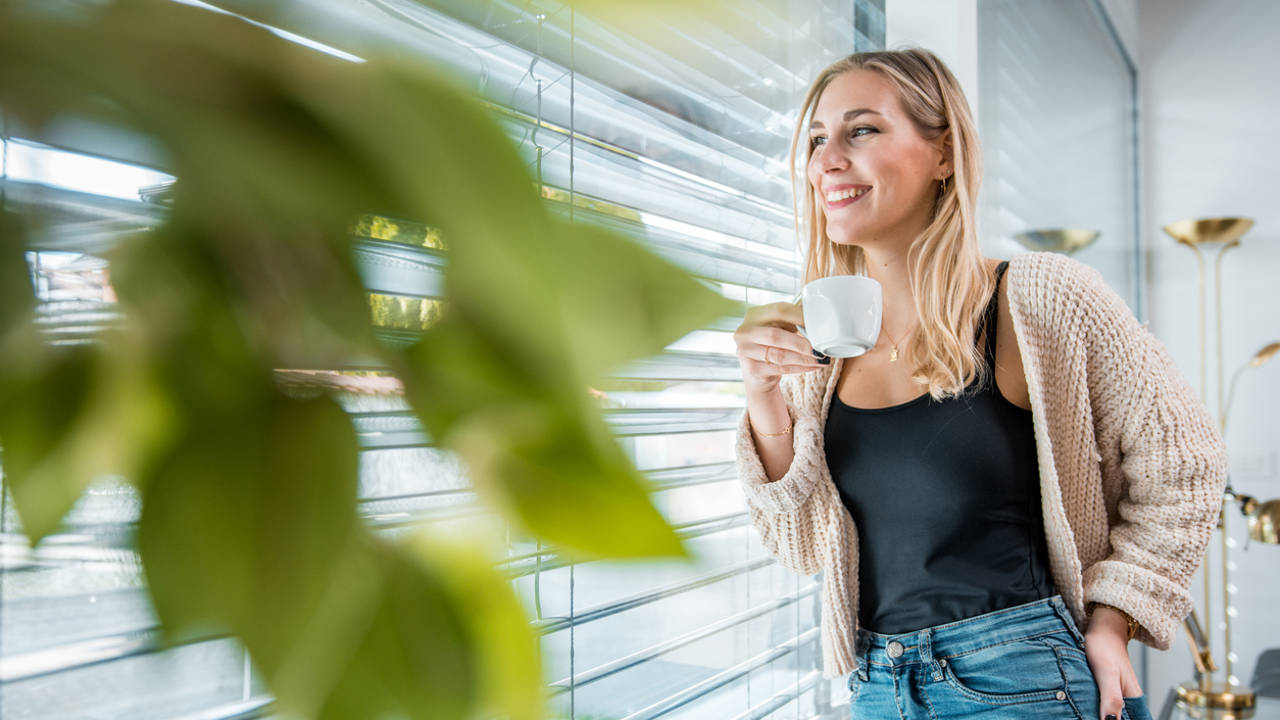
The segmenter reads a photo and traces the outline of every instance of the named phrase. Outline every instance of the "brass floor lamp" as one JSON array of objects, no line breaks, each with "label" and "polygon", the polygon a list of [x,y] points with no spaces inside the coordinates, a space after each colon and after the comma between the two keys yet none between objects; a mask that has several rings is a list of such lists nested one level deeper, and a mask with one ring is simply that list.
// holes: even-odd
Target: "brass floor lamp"
[{"label": "brass floor lamp", "polygon": [[[1214,682],[1213,674],[1217,669],[1212,657],[1210,640],[1198,621],[1194,609],[1184,622],[1195,665],[1195,680],[1174,688],[1179,701],[1187,705],[1244,712],[1240,717],[1247,717],[1255,703],[1254,692],[1232,682],[1231,622],[1226,527],[1226,500],[1230,500],[1248,520],[1250,538],[1269,544],[1277,544],[1277,524],[1280,520],[1280,501],[1273,500],[1261,503],[1249,496],[1236,493],[1228,482],[1219,521],[1221,553],[1226,681]],[[1240,245],[1240,237],[1252,227],[1253,220],[1245,218],[1210,218],[1178,221],[1165,226],[1164,230],[1179,243],[1191,249],[1198,259],[1200,315],[1200,400],[1207,405],[1204,258],[1201,246],[1216,246],[1218,250],[1215,259],[1215,292],[1218,418],[1224,438],[1231,399],[1241,372],[1264,364],[1280,351],[1280,343],[1270,343],[1234,372],[1229,392],[1224,397],[1223,384],[1221,305],[1221,260],[1226,252]],[[1210,617],[1211,600],[1209,574],[1206,564],[1204,575],[1204,617]]]},{"label": "brass floor lamp", "polygon": [[1099,231],[1083,229],[1063,229],[1056,228],[1028,230],[1014,235],[1014,239],[1027,248],[1034,251],[1051,251],[1070,255],[1093,243],[1099,235]]}]

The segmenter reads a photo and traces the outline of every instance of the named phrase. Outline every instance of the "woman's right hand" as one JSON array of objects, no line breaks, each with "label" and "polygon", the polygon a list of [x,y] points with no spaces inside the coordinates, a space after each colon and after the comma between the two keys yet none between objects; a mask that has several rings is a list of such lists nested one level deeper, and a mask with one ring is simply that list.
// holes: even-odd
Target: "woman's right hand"
[{"label": "woman's right hand", "polygon": [[801,303],[776,302],[749,308],[741,325],[733,332],[744,381],[749,391],[768,392],[776,388],[783,374],[808,372],[828,364],[830,360],[824,356],[825,362],[819,360],[807,338],[795,331],[799,327],[803,327],[803,312]]}]

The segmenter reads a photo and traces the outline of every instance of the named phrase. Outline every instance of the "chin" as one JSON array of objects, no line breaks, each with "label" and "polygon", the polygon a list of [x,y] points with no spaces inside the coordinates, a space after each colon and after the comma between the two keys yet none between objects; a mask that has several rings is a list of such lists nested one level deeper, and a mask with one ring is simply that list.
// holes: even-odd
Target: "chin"
[{"label": "chin", "polygon": [[826,229],[827,233],[827,237],[833,244],[840,245],[860,245],[858,238],[871,236],[865,230],[842,227],[833,228],[829,226]]}]

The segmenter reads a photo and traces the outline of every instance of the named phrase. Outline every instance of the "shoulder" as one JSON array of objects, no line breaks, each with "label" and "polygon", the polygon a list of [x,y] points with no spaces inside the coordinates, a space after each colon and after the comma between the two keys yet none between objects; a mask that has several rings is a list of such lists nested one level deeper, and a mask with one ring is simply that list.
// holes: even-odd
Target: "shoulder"
[{"label": "shoulder", "polygon": [[1022,314],[1061,319],[1075,315],[1082,307],[1095,308],[1101,304],[1112,305],[1117,301],[1124,305],[1118,296],[1107,284],[1101,273],[1095,268],[1063,254],[1051,252],[1028,252],[1012,257],[1008,270],[1009,292],[1015,304],[1023,310]]},{"label": "shoulder", "polygon": [[1021,289],[1037,292],[1053,292],[1076,291],[1094,289],[1099,285],[1106,286],[1101,273],[1093,267],[1060,253],[1050,252],[1027,252],[1011,257],[1009,269],[1010,281]]},{"label": "shoulder", "polygon": [[1047,252],[1031,252],[1014,256],[1010,266],[1010,289],[1011,299],[1024,320],[1049,333],[1080,337],[1089,345],[1104,344],[1114,349],[1130,345],[1146,333],[1145,327],[1139,323],[1126,301],[1108,284],[1099,270],[1063,254]]}]

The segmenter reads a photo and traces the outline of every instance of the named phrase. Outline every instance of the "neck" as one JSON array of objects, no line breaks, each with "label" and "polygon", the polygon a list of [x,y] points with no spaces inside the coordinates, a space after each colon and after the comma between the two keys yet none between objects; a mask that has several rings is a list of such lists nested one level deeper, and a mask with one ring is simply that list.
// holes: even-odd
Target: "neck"
[{"label": "neck", "polygon": [[883,307],[882,312],[882,329],[891,341],[903,341],[907,332],[915,327],[917,319],[915,299],[909,280],[906,249],[888,249],[863,246],[868,275],[880,283],[882,290]]}]

